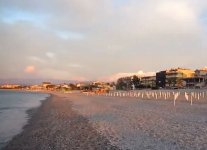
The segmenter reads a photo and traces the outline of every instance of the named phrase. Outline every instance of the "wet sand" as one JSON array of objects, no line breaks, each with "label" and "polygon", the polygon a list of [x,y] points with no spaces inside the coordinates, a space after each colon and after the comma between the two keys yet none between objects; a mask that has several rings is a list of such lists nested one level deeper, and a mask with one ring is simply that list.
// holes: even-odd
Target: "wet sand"
[{"label": "wet sand", "polygon": [[28,111],[31,117],[28,124],[24,128],[23,132],[15,137],[9,143],[4,149],[7,150],[48,150],[50,149],[55,150],[82,149],[80,150],[87,149],[91,150],[98,149],[119,149],[116,147],[111,145],[109,141],[104,136],[99,134],[92,126],[88,120],[88,119],[82,116],[76,112],[72,110],[72,105],[71,100],[62,96],[53,95],[47,100],[43,101],[42,106],[39,108]]}]

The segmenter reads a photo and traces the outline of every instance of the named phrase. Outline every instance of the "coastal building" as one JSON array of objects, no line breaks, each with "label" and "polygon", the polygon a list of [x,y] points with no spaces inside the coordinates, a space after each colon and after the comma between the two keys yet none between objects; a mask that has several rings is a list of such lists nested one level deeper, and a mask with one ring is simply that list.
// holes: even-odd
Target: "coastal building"
[{"label": "coastal building", "polygon": [[75,85],[77,86],[76,87],[80,90],[89,90],[90,88],[90,83],[79,83]]},{"label": "coastal building", "polygon": [[156,87],[159,88],[165,88],[166,82],[166,71],[159,71],[161,72],[157,72],[156,75]]},{"label": "coastal building", "polygon": [[165,87],[168,88],[178,88],[185,87],[186,85],[186,81],[183,80],[186,78],[191,78],[195,76],[195,71],[188,69],[181,68],[178,68],[174,69],[166,70],[166,82],[165,80],[166,84]]},{"label": "coastal building", "polygon": [[184,79],[184,80],[186,83],[186,87],[189,88],[195,88],[193,87],[197,88],[201,88],[207,85],[207,69],[205,68],[203,69],[199,69],[195,70],[195,76],[193,77],[189,77]]},{"label": "coastal building", "polygon": [[46,86],[46,90],[52,91],[56,90],[56,85],[52,84],[50,84]]},{"label": "coastal building", "polygon": [[144,76],[146,77],[142,77],[140,81],[141,85],[146,88],[152,88],[156,87],[156,76]]},{"label": "coastal building", "polygon": [[63,91],[68,91],[72,90],[72,87],[70,85],[66,84],[63,84],[60,86],[60,90]]},{"label": "coastal building", "polygon": [[195,70],[195,76],[203,77],[206,78],[207,76],[207,68],[202,68],[204,69],[199,69]]},{"label": "coastal building", "polygon": [[[200,88],[207,87],[207,68],[200,69],[194,70],[182,68],[171,68],[173,69],[169,69],[162,71],[160,71],[156,73],[156,76],[150,76],[138,77],[139,81],[137,85],[136,86],[137,88],[135,89],[150,88],[167,88],[171,89],[178,88]],[[117,89],[121,90],[125,90],[134,89],[132,84],[133,82],[132,77],[128,77],[123,77],[118,79],[116,85]]]},{"label": "coastal building", "polygon": [[0,87],[3,89],[20,89],[22,86],[21,85],[13,84],[5,84]]},{"label": "coastal building", "polygon": [[96,81],[92,83],[92,86],[96,88],[108,90],[115,90],[116,87],[114,87],[116,86],[111,83],[109,83]]},{"label": "coastal building", "polygon": [[38,91],[43,89],[44,88],[40,85],[33,85],[29,87],[29,90],[38,90]]},{"label": "coastal building", "polygon": [[47,89],[47,86],[52,85],[51,82],[42,82],[42,87],[45,89]]},{"label": "coastal building", "polygon": [[57,85],[53,84],[50,82],[43,82],[42,85],[43,90],[47,90],[52,91],[57,90]]}]

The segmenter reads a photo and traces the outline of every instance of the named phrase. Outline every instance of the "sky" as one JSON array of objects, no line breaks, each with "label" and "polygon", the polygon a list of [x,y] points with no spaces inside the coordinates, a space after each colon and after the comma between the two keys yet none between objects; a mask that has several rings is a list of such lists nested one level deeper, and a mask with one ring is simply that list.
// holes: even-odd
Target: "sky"
[{"label": "sky", "polygon": [[135,74],[148,75],[158,71],[170,68],[181,67],[194,69],[206,67],[207,63],[207,0],[100,0],[46,0],[42,1],[34,0],[0,0],[0,79],[18,78],[20,79],[37,78],[41,78],[71,80],[96,80],[111,81],[123,76]]}]

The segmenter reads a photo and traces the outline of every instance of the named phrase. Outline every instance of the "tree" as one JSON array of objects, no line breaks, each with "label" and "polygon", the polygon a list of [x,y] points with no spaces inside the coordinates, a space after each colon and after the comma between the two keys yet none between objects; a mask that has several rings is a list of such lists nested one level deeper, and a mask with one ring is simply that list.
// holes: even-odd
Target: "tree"
[{"label": "tree", "polygon": [[124,90],[127,86],[125,82],[124,83],[124,78],[119,78],[117,81],[116,88],[119,90]]},{"label": "tree", "polygon": [[133,84],[135,88],[136,89],[139,87],[140,83],[140,79],[135,75],[132,77],[131,84]]},{"label": "tree", "polygon": [[71,88],[71,90],[77,90],[78,89],[77,86],[71,83],[69,85]]},{"label": "tree", "polygon": [[117,81],[116,88],[119,90],[131,90],[134,86],[135,88],[135,89],[139,87],[140,85],[140,79],[136,76],[135,75],[131,77],[123,77],[118,79]]}]

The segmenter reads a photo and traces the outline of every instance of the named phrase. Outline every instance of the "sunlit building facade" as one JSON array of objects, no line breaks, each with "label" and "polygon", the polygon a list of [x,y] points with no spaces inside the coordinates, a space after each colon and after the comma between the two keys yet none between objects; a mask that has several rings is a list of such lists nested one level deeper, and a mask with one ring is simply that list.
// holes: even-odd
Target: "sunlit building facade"
[{"label": "sunlit building facade", "polygon": [[147,77],[142,77],[141,80],[141,85],[146,88],[151,88],[156,87],[156,76],[145,76]]},{"label": "sunlit building facade", "polygon": [[201,88],[205,86],[206,86],[207,82],[207,69],[199,69],[195,70],[195,76],[193,77],[188,77],[183,80],[186,81],[186,87],[189,88],[195,87],[196,88]]},{"label": "sunlit building facade", "polygon": [[184,87],[186,86],[186,82],[183,80],[186,78],[193,78],[195,75],[195,71],[191,70],[192,69],[177,68],[175,69],[171,69],[166,71],[166,82],[165,80],[166,84],[165,87],[168,88],[179,88]]}]

